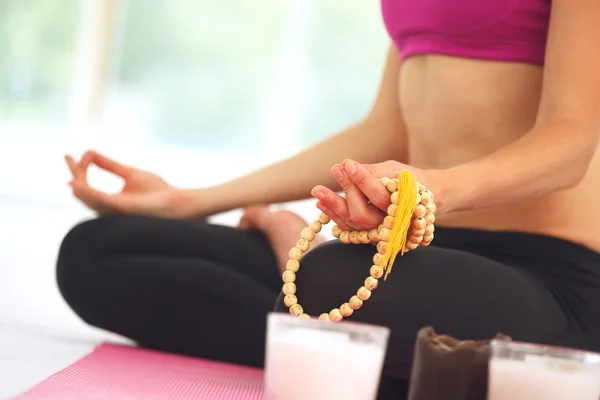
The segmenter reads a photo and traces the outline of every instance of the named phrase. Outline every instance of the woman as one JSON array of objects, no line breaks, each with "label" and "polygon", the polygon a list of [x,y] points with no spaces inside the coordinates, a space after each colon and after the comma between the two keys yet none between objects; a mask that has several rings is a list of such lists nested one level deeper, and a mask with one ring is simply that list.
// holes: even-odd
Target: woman
[{"label": "woman", "polygon": [[[289,212],[272,213],[259,204],[279,203],[314,196],[319,208],[343,228],[368,229],[378,225],[389,202],[376,177],[395,177],[401,169],[408,169],[434,193],[437,205],[435,238],[431,246],[417,249],[398,260],[391,276],[350,320],[390,326],[391,333],[380,397],[402,393],[409,375],[416,329],[426,325],[461,338],[482,339],[501,331],[517,339],[600,351],[600,236],[594,230],[600,227],[600,157],[596,151],[600,125],[600,25],[600,2],[593,0],[525,0],[469,2],[382,0],[383,18],[392,40],[378,95],[368,115],[353,126],[291,158],[234,181],[206,189],[186,191],[171,186],[157,176],[112,161],[94,152],[87,152],[79,162],[67,157],[73,176],[71,184],[75,196],[91,208],[107,216],[76,226],[65,238],[58,261],[58,283],[67,302],[88,323],[133,338],[143,346],[254,365],[262,364],[266,316],[282,288],[280,274],[305,222]],[[317,315],[339,305],[357,290],[372,262],[372,246],[346,246],[336,241],[319,246],[304,257],[296,285],[306,313]],[[127,184],[121,194],[107,196],[86,184],[86,169],[92,163],[124,178]],[[239,207],[247,208],[239,229],[207,225],[200,218]],[[275,309],[287,312],[280,296]],[[335,192],[342,188],[345,198]]]}]

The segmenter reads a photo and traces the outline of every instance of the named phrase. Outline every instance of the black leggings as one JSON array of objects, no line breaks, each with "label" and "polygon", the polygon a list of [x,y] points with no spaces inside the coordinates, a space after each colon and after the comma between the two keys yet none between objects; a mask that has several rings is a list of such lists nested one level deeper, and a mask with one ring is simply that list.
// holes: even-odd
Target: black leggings
[{"label": "black leggings", "polygon": [[[287,312],[279,294],[282,285],[273,253],[262,235],[198,221],[164,219],[136,216],[109,216],[85,222],[75,227],[64,239],[58,258],[57,277],[60,290],[66,301],[83,320],[94,326],[126,336],[149,348],[256,366],[263,364],[267,312],[274,310]],[[418,249],[398,259],[390,276],[349,320],[388,326],[391,332],[382,381],[381,398],[404,392],[410,372],[415,334],[419,328],[430,324],[439,332],[469,339],[489,338],[499,331],[519,340],[600,350],[600,312],[595,311],[600,301],[600,255],[576,244],[541,235],[437,228],[433,246]],[[314,316],[345,303],[368,275],[375,249],[371,246],[345,245],[335,241],[321,245],[306,255],[297,278],[298,296],[306,312]]]}]

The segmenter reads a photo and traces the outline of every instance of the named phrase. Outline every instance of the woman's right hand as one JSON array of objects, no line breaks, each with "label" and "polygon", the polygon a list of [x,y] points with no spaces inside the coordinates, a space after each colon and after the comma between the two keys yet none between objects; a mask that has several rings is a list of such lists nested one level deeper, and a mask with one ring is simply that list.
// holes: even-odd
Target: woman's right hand
[{"label": "woman's right hand", "polygon": [[[65,158],[73,177],[69,184],[72,189],[74,196],[89,208],[101,215],[119,213],[148,215],[164,217],[190,217],[194,215],[193,198],[188,193],[169,184],[158,175],[121,164],[94,151],[87,151],[77,163],[72,156],[66,154]],[[106,171],[122,178],[125,182],[123,189],[118,194],[108,194],[100,191],[90,186],[87,179],[87,172],[91,163]]]}]

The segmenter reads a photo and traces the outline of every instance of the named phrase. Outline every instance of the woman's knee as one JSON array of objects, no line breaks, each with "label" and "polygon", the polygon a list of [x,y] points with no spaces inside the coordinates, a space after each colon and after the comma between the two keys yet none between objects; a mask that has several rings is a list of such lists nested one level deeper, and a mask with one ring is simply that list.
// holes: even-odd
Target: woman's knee
[{"label": "woman's knee", "polygon": [[60,273],[69,271],[73,268],[81,269],[87,267],[89,259],[94,258],[101,255],[102,249],[101,243],[111,236],[111,231],[116,228],[115,217],[110,216],[93,219],[82,222],[73,227],[66,235],[63,239],[58,252],[57,267]]},{"label": "woman's knee", "polygon": [[82,222],[73,227],[64,238],[59,249],[56,267],[56,280],[59,291],[66,302],[84,321],[91,323],[87,310],[89,304],[98,301],[93,299],[93,289],[101,279],[98,275],[102,273],[98,265],[100,260],[104,258],[101,241],[109,235],[111,230],[115,227],[114,217],[103,217]]}]

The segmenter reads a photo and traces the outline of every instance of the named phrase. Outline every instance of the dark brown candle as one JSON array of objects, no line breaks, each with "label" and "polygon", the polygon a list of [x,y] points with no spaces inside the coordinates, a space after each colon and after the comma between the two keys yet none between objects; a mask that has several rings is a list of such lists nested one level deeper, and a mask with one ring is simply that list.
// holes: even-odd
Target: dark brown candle
[{"label": "dark brown candle", "polygon": [[[471,340],[459,340],[446,335],[437,335],[432,327],[421,328],[417,335],[409,393],[409,400],[487,400],[488,365],[491,354],[490,343],[492,339],[475,341]],[[499,334],[493,339],[510,340],[506,335]]]}]

